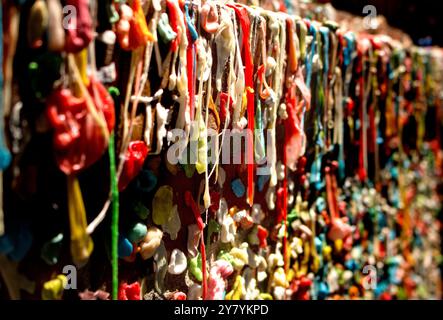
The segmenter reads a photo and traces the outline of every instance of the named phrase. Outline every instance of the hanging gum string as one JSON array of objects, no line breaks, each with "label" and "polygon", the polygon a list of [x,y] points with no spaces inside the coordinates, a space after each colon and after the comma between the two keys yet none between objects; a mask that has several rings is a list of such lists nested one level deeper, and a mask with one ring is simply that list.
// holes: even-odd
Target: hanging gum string
[{"label": "hanging gum string", "polygon": [[328,79],[329,69],[329,28],[322,26],[319,28],[320,38],[322,44],[323,50],[322,54],[323,68],[321,76],[323,80],[322,86],[323,86],[324,97],[323,110],[323,126],[325,135],[324,140],[324,144],[325,150],[328,150],[330,144],[328,131],[328,121],[329,99],[329,88],[330,88]]},{"label": "hanging gum string", "polygon": [[[205,151],[207,156],[208,150],[208,140],[207,142],[208,136],[207,132],[209,117],[209,106],[211,102],[212,98],[212,78],[210,74],[207,81],[207,89],[208,91],[206,97],[206,104],[205,119],[206,137],[205,135],[206,143],[206,149]],[[211,203],[210,193],[209,188],[209,174],[208,169],[209,159],[206,159],[205,178],[204,202],[205,208],[208,209]],[[212,52],[208,44],[208,53],[212,55]],[[207,210],[206,211],[206,223],[207,221]],[[200,94],[202,100],[204,95]],[[202,237],[202,243],[204,240]],[[201,77],[203,78],[203,73]],[[210,44],[212,44],[212,40],[211,42]],[[204,79],[199,80],[201,81]],[[213,39],[213,37],[210,38]],[[203,238],[203,233],[202,236]],[[203,245],[204,247],[204,242]]]},{"label": "hanging gum string", "polygon": [[242,110],[243,102],[243,98],[245,87],[245,79],[243,62],[241,56],[240,48],[241,48],[239,40],[238,29],[236,18],[236,14],[235,10],[231,6],[226,8],[231,10],[231,18],[233,26],[233,34],[235,41],[234,49],[235,53],[235,71],[236,75],[234,75],[235,80],[233,96],[234,102],[232,120],[232,126],[237,127],[240,120]]},{"label": "hanging gum string", "polygon": [[206,301],[207,293],[207,269],[206,254],[206,250],[204,240],[204,229],[201,230],[200,249],[202,261],[202,299]]},{"label": "hanging gum string", "polygon": [[[132,101],[132,107],[130,113],[129,110],[130,98],[132,94],[133,84],[137,93],[139,90],[141,74],[141,67],[142,61],[140,58],[141,52],[146,49],[145,47],[134,50],[131,54],[131,58],[130,71],[128,82],[126,89],[126,93],[124,105],[122,109],[122,113],[123,119],[122,123],[123,127],[123,141],[120,148],[120,154],[124,157],[119,160],[122,164],[126,151],[128,145],[131,137],[133,120],[132,116],[135,111],[138,101],[139,97]],[[128,113],[131,116],[128,120]],[[120,170],[120,163],[119,165]]]},{"label": "hanging gum string", "polygon": [[[235,46],[235,42],[232,40],[231,45],[229,59],[228,86],[228,90],[226,106],[229,111],[229,106],[231,98],[235,94],[235,90],[236,78],[234,70],[234,58],[237,52],[238,46]],[[221,7],[221,11],[220,18],[221,22],[220,24],[221,26],[224,22],[230,30],[229,34],[238,41],[237,36],[237,27],[234,28],[235,21],[234,16],[235,14],[233,9],[228,7]],[[213,166],[208,176],[208,181],[212,176],[215,171],[215,179],[217,182],[218,176],[218,171],[219,161],[225,139],[225,134],[230,124],[230,115],[228,111],[225,121],[224,129],[222,133],[220,145],[217,151],[215,164]],[[234,110],[234,116],[232,120],[234,126],[235,118],[235,107]],[[227,14],[227,9],[232,10]],[[229,13],[231,19],[227,19]],[[209,88],[207,92],[212,92]],[[211,77],[210,76],[208,81],[211,81]],[[239,71],[243,73],[243,70]],[[241,60],[236,60],[241,62]],[[207,104],[210,102],[208,100]]]},{"label": "hanging gum string", "polygon": [[249,39],[250,27],[250,21],[246,7],[243,7],[236,4],[227,4],[234,9],[240,21],[242,31],[243,53],[243,57],[245,69],[245,86],[247,101],[248,125],[247,155],[247,179],[248,183],[247,196],[247,203],[252,207],[254,200],[254,152],[253,143],[254,121],[254,104],[253,81],[253,65]]},{"label": "hanging gum string", "polygon": [[[296,85],[294,81],[294,78],[298,71],[297,48],[294,42],[298,43],[298,39],[294,29],[295,25],[294,21],[290,18],[286,18],[286,23],[288,30],[287,36],[289,43],[289,65],[287,68],[287,86],[286,90],[290,90],[292,94],[286,95],[286,99],[291,99],[295,107],[298,105],[295,91],[296,89]],[[283,152],[284,175],[283,184],[284,191],[283,196],[283,211],[284,217],[283,221],[285,226],[284,231],[283,247],[284,267],[286,276],[289,276],[290,258],[288,247],[288,221],[287,217],[288,193],[288,171],[286,150],[284,147]],[[284,140],[286,141],[286,128]],[[286,291],[285,293],[285,299],[286,297]]]},{"label": "hanging gum string", "polygon": [[[338,38],[335,32],[330,32],[331,40],[331,46],[330,50],[331,56],[331,61],[328,74],[328,85],[330,89],[327,99],[332,103],[329,105],[327,122],[329,135],[329,139],[333,141],[334,144],[334,138],[336,134],[336,131],[340,130],[342,122],[343,121],[339,122],[339,125],[335,126],[332,118],[337,118],[334,116],[338,112],[342,112],[343,107],[338,110],[336,108],[336,101],[337,99],[334,92],[335,88],[335,83],[341,81],[341,79],[337,79],[337,68],[338,42]],[[340,103],[342,100],[340,97]],[[334,114],[334,109],[336,113]]]},{"label": "hanging gum string", "polygon": [[360,90],[359,95],[359,101],[360,99],[359,108],[360,127],[359,148],[359,170],[358,174],[361,181],[364,181],[366,178],[366,173],[364,161],[364,155],[363,151],[364,143],[364,137],[365,133],[364,130],[365,126],[363,116],[364,94],[364,53],[359,51],[360,59],[359,67],[360,69],[360,77],[358,81]]},{"label": "hanging gum string", "polygon": [[[314,118],[314,137],[315,141],[314,152],[314,161],[311,166],[311,174],[309,178],[311,184],[315,185],[317,189],[322,185],[321,174],[321,155],[323,154],[325,146],[322,139],[323,137],[323,130],[320,107],[323,106],[323,101],[324,97],[323,88],[321,81],[322,72],[317,72],[317,82],[319,85],[316,93],[318,97],[316,105],[316,114]],[[313,72],[312,68],[316,59],[321,51],[321,44],[320,33],[317,29],[316,24],[306,20],[304,20],[311,35],[312,35],[310,52],[306,56],[306,68],[307,72],[306,79],[306,86],[310,89]],[[303,129],[304,127],[304,121],[303,123]]]},{"label": "hanging gum string", "polygon": [[[264,146],[264,141],[262,119],[262,111],[260,98],[266,100],[270,95],[272,90],[267,83],[265,78],[266,60],[266,51],[264,46],[264,42],[266,38],[265,33],[264,19],[254,11],[250,11],[253,13],[253,17],[251,31],[251,52],[255,53],[259,52],[259,60],[261,60],[261,64],[257,66],[256,77],[256,81],[259,85],[256,85],[254,97],[255,101],[254,120],[254,142],[253,157],[254,161],[258,163],[262,159],[264,151],[261,146]],[[261,45],[261,50],[259,49]]]},{"label": "hanging gum string", "polygon": [[[312,66],[313,60],[315,53],[315,46],[311,42],[310,52],[306,53],[308,49],[308,45],[305,40],[306,34],[307,36],[308,31],[313,33],[313,39],[315,38],[316,32],[315,28],[308,27],[304,20],[300,20],[298,24],[300,26],[300,30],[302,37],[300,43],[300,58],[302,62],[304,60],[306,71],[306,79],[305,83],[308,90],[310,90],[311,81],[312,75]],[[303,105],[301,124],[301,131],[302,129],[304,132],[305,117],[307,106],[307,101]],[[314,151],[317,152],[317,150]]]},{"label": "hanging gum string", "polygon": [[[187,65],[188,90],[189,98],[189,105],[187,106],[191,121],[195,120],[194,119],[195,107],[195,57],[196,53],[195,46],[195,40],[193,36],[194,33],[189,30],[194,26],[191,26],[192,22],[187,19],[190,19],[189,12],[189,6],[186,2],[185,7],[185,13],[186,11],[185,19],[188,20],[186,26],[186,30],[188,41],[188,46],[186,51]],[[194,32],[196,31],[193,29]]]},{"label": "hanging gum string", "polygon": [[332,58],[331,65],[328,77],[329,84],[332,88],[331,93],[332,98],[331,115],[332,117],[332,110],[334,110],[334,120],[328,120],[332,127],[332,143],[338,145],[339,151],[338,158],[339,174],[340,180],[344,175],[343,134],[343,110],[344,106],[343,101],[343,92],[341,67],[336,67],[339,59],[338,57],[337,59],[339,38],[335,33],[331,32],[332,40]]},{"label": "hanging gum string", "polygon": [[345,175],[344,149],[343,120],[344,122],[343,109],[346,107],[343,103],[343,80],[341,70],[339,67],[336,67],[335,73],[336,72],[334,88],[335,104],[335,108],[336,116],[335,114],[334,136],[333,140],[334,144],[338,144],[339,148],[338,163],[339,169],[339,175],[340,179],[343,179]]},{"label": "hanging gum string", "polygon": [[[277,66],[272,85],[273,85],[273,89],[276,94],[276,101],[274,106],[275,110],[274,112],[277,113],[280,105],[284,88],[283,82],[284,82],[285,69],[286,65],[286,50],[282,49],[286,47],[286,20],[279,15],[277,15],[277,20],[278,26],[276,36],[277,45],[276,49],[277,59]],[[276,139],[276,126],[274,126],[275,137]],[[277,118],[277,114],[275,115]],[[286,171],[286,164],[285,169]],[[277,141],[274,142],[277,143]],[[277,161],[277,159],[274,160]]]},{"label": "hanging gum string", "polygon": [[[272,75],[268,76],[271,78],[269,82],[275,95],[270,97],[273,98],[270,113],[270,119],[268,123],[267,129],[271,131],[269,147],[267,151],[270,159],[268,159],[270,168],[270,187],[275,187],[277,184],[277,178],[276,165],[277,161],[276,138],[276,127],[278,103],[280,98],[280,90],[277,89],[280,84],[281,58],[278,54],[275,59],[278,67],[274,70]],[[274,27],[277,19],[276,15],[260,8],[258,8],[264,16],[265,14],[269,20],[267,27],[271,28],[269,36],[271,43],[277,43],[279,34],[278,35],[279,28]],[[272,57],[271,45],[265,55],[268,57]],[[276,46],[276,50],[279,51],[279,46]],[[265,74],[266,70],[264,70]]]},{"label": "hanging gum string", "polygon": [[[351,99],[349,95],[350,85],[355,58],[358,56],[354,50],[355,48],[355,39],[353,33],[349,32],[343,35],[343,62],[345,69],[343,89],[343,97],[347,108],[349,104],[354,103],[349,99]],[[349,128],[350,141],[353,142],[354,140],[353,119],[351,113],[347,117],[347,121]]]},{"label": "hanging gum string", "polygon": [[197,49],[198,60],[201,65],[199,80],[197,108],[196,109],[195,120],[197,127],[194,137],[190,138],[198,141],[197,162],[195,166],[198,173],[205,173],[204,205],[206,209],[210,206],[209,182],[208,171],[208,160],[207,156],[208,150],[208,136],[207,132],[209,113],[209,105],[212,99],[211,92],[212,94],[211,83],[211,77],[209,76],[207,81],[208,85],[206,97],[205,119],[203,121],[202,116],[203,93],[204,75],[207,68],[211,68],[211,65],[207,65],[208,60],[206,55],[212,55],[210,47],[206,48],[203,43],[199,42]]},{"label": "hanging gum string", "polygon": [[[366,85],[362,88],[364,96],[363,97],[362,121],[363,143],[363,155],[364,175],[366,181],[368,178],[368,139],[369,119],[368,104],[368,99],[370,91],[372,85],[371,80],[372,79],[371,74],[371,70],[370,66],[366,69],[367,74],[364,80]],[[373,57],[373,52],[370,46],[367,52],[368,52],[368,60],[371,64]]]},{"label": "hanging gum string", "polygon": [[309,89],[311,85],[312,73],[312,67],[313,61],[315,54],[315,40],[317,33],[317,31],[313,25],[310,25],[308,30],[310,34],[311,32],[313,37],[310,44],[310,53],[307,54],[305,63],[306,67],[306,85]]},{"label": "hanging gum string", "polygon": [[[322,38],[321,25],[320,27],[316,21],[311,22],[311,26],[315,31],[314,43],[316,44],[316,62],[319,69],[317,73],[317,78],[318,88],[317,86],[318,101],[317,105],[318,115],[316,118],[316,127],[317,133],[316,138],[316,142],[319,146],[319,153],[316,154],[316,157],[320,157],[327,152],[327,140],[326,142],[327,134],[327,128],[325,125],[325,114],[326,104],[324,74],[323,70],[327,64],[322,62],[321,56],[323,55],[322,50],[323,42]],[[318,166],[321,166],[320,162]]]},{"label": "hanging gum string", "polygon": [[[177,39],[178,43],[174,42],[171,48],[174,52],[174,57],[173,68],[175,68],[175,62],[177,54],[178,54],[180,71],[176,80],[176,88],[179,94],[178,100],[179,104],[179,110],[176,122],[176,129],[185,129],[186,134],[185,138],[189,140],[190,126],[190,118],[189,101],[190,99],[188,90],[187,63],[187,54],[188,40],[186,32],[186,23],[184,15],[177,0],[166,0],[171,17],[171,24],[174,30],[177,34]],[[171,85],[171,78],[169,89],[172,90]],[[177,51],[177,44],[178,46],[178,53]]]},{"label": "hanging gum string", "polygon": [[[289,268],[288,243],[288,234],[287,227],[288,229],[287,212],[287,208],[288,200],[287,202],[288,190],[288,185],[287,181],[288,177],[288,169],[286,163],[286,152],[287,151],[283,150],[284,175],[283,184],[283,209],[282,207],[283,213],[284,233],[283,244],[283,248],[284,266],[285,274],[288,275]],[[286,136],[286,131],[285,134]]]},{"label": "hanging gum string", "polygon": [[[259,20],[255,40],[261,48],[261,57],[262,63],[257,70],[257,78],[259,81],[259,86],[258,93],[260,98],[264,100],[268,99],[272,99],[275,97],[275,93],[266,81],[266,66],[267,62],[266,41],[266,23],[264,18],[258,15],[258,20]],[[256,132],[255,139],[255,147],[254,154],[256,162],[259,162],[263,159],[270,161],[264,157],[266,157],[266,151],[263,120],[264,120],[263,110],[261,100],[257,98],[255,114],[255,128]],[[259,50],[257,48],[253,51]]]},{"label": "hanging gum string", "polygon": [[116,173],[115,150],[115,141],[114,132],[112,132],[110,137],[108,150],[110,162],[110,180],[112,199],[112,209],[111,232],[111,255],[112,263],[111,261],[112,271],[112,296],[113,300],[117,300],[118,296],[118,248],[119,226],[119,202],[118,181]]}]

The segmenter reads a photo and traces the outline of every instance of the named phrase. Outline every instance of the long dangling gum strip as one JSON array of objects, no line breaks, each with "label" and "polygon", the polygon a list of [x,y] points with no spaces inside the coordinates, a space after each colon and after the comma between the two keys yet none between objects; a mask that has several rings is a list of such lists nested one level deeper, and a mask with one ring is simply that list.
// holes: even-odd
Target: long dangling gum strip
[{"label": "long dangling gum strip", "polygon": [[254,121],[254,104],[253,81],[253,68],[252,55],[250,49],[249,37],[250,29],[250,22],[246,8],[240,6],[227,4],[234,9],[240,21],[242,32],[243,57],[245,68],[245,81],[247,102],[248,124],[247,157],[247,179],[248,183],[247,196],[247,203],[251,206],[253,205],[254,193],[254,152],[253,143]]},{"label": "long dangling gum strip", "polygon": [[[268,129],[270,132],[268,147],[267,149],[270,156],[270,187],[275,187],[277,184],[277,175],[276,166],[277,162],[276,137],[276,125],[277,117],[278,101],[277,96],[280,92],[276,92],[276,81],[278,70],[278,68],[275,68],[272,79],[271,84],[274,91],[274,101],[271,101],[270,116],[270,120],[268,125]],[[269,21],[268,25],[270,29],[270,37],[273,43],[277,41],[277,31],[275,27],[276,23],[276,17],[272,14],[268,14]],[[267,56],[272,56],[272,49],[270,46],[268,49]],[[279,61],[278,57],[276,57],[276,62],[278,66]]]},{"label": "long dangling gum strip", "polygon": [[190,121],[194,120],[195,104],[195,58],[196,54],[195,41],[194,35],[195,29],[190,29],[193,28],[192,23],[190,20],[189,11],[189,4],[185,4],[185,10],[186,12],[185,19],[187,19],[186,30],[187,30],[188,46],[186,51],[187,65],[188,88],[189,100],[188,110],[190,117]]},{"label": "long dangling gum strip", "polygon": [[[212,101],[212,78],[210,73],[207,82],[208,82],[207,87],[206,105],[205,116],[205,135],[204,139],[206,139],[205,144],[206,148],[205,153],[206,160],[205,167],[206,165],[205,172],[205,180],[204,201],[204,205],[207,210],[210,205],[211,201],[209,189],[209,174],[208,169],[209,159],[207,158],[208,150],[208,132],[207,127],[208,129],[209,113],[209,107]],[[209,43],[207,54],[212,55],[211,47]],[[211,71],[212,65],[207,66]],[[200,95],[201,99],[202,101],[202,95]],[[204,241],[202,241],[204,247]],[[203,233],[202,236],[203,238]]]},{"label": "long dangling gum strip", "polygon": [[[187,69],[187,53],[188,41],[186,33],[186,29],[185,18],[177,0],[167,0],[167,3],[171,18],[171,24],[179,39],[177,43],[178,47],[178,52],[180,67],[177,83],[177,88],[179,95],[178,101],[179,103],[179,111],[176,123],[176,128],[181,129],[185,129],[187,140],[190,130],[190,115],[188,106],[189,100]],[[174,47],[176,42],[172,43]]]},{"label": "long dangling gum strip", "polygon": [[[226,116],[220,146],[217,151],[215,163],[208,176],[208,179],[210,179],[215,170],[215,179],[217,182],[218,176],[218,167],[223,144],[224,144],[225,134],[230,123],[230,109],[231,99],[235,100],[238,87],[236,81],[243,82],[240,86],[244,87],[244,79],[241,75],[243,74],[243,68],[239,68],[238,73],[240,77],[236,79],[234,67],[234,58],[237,52],[239,46],[235,46],[235,40],[236,38],[238,43],[236,28],[234,28],[235,19],[231,19],[233,14],[235,14],[232,8],[226,7],[221,7],[220,21],[219,28],[216,33],[216,37],[223,37],[222,33],[224,28],[228,28],[226,35],[230,37],[228,43],[229,53],[229,58],[228,87],[227,86],[228,93],[226,99]],[[232,123],[233,128],[238,119],[240,107],[236,107],[237,104],[234,103]],[[241,63],[241,58],[236,60],[237,63]],[[217,144],[218,140],[216,140]]]}]

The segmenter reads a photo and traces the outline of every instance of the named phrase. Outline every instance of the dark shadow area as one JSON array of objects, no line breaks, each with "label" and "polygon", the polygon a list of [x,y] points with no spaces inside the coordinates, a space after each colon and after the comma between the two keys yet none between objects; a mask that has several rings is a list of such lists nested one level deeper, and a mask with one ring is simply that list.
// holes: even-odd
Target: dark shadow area
[{"label": "dark shadow area", "polygon": [[378,14],[384,15],[391,26],[398,28],[409,34],[416,45],[432,45],[443,46],[443,20],[441,19],[443,10],[443,1],[421,0],[351,0],[333,0],[329,2],[337,9],[347,11],[357,15],[364,16],[363,11],[364,6],[369,5],[375,5]]}]

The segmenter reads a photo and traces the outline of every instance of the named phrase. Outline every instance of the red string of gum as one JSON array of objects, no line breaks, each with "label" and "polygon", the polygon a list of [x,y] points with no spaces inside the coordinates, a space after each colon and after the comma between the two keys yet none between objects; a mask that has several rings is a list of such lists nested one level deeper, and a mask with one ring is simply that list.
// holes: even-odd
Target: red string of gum
[{"label": "red string of gum", "polygon": [[197,223],[199,230],[203,230],[205,225],[201,217],[201,215],[198,207],[192,196],[190,191],[186,191],[185,194],[185,201],[188,207],[189,206],[190,207],[193,213]]},{"label": "red string of gum", "polygon": [[[284,169],[283,190],[283,209],[282,207],[285,227],[284,230],[283,246],[284,258],[284,268],[286,273],[288,272],[289,264],[287,250],[288,252],[287,237],[288,239],[287,226],[287,198],[288,192],[287,187],[287,171],[286,164]],[[286,162],[286,152],[283,152],[283,160],[285,164]]]},{"label": "red string of gum", "polygon": [[[284,166],[283,191],[283,202],[281,210],[282,210],[282,213],[284,225],[283,250],[284,266],[285,274],[287,275],[289,269],[288,252],[288,245],[287,236],[288,238],[287,229],[287,181],[286,148],[286,144],[283,148],[283,157],[282,155]],[[284,135],[285,135],[284,139],[286,142],[286,129],[285,127]],[[287,298],[287,294],[285,289],[285,293],[284,295],[285,299]]]},{"label": "red string of gum", "polygon": [[228,6],[234,9],[240,21],[242,32],[242,57],[245,70],[245,81],[247,100],[248,126],[247,157],[247,177],[248,175],[247,203],[251,206],[253,205],[254,193],[254,174],[253,143],[254,121],[255,117],[254,112],[255,107],[254,104],[253,77],[253,63],[249,40],[250,34],[250,22],[246,8],[235,4],[228,4]]},{"label": "red string of gum", "polygon": [[207,277],[206,258],[206,253],[204,239],[204,232],[205,231],[201,230],[201,234],[200,247],[202,263],[202,299],[205,300],[206,300],[207,292]]},{"label": "red string of gum", "polygon": [[[288,248],[287,239],[288,235],[287,230],[287,198],[288,194],[287,177],[287,161],[286,146],[287,142],[291,135],[295,134],[294,123],[289,123],[292,118],[288,117],[289,118],[285,121],[284,132],[284,138],[285,144],[283,150],[283,157],[282,155],[284,166],[283,193],[282,215],[285,226],[284,233],[283,245],[284,261],[284,267],[286,273],[289,268],[288,254],[287,253]],[[292,83],[288,90],[286,94],[286,103],[289,111],[295,112],[295,108],[297,104],[297,100],[295,92],[295,83]]]},{"label": "red string of gum", "polygon": [[194,70],[194,66],[195,44],[190,35],[188,27],[186,27],[187,31],[188,41],[189,44],[187,48],[187,73],[188,83],[189,103],[188,108],[190,116],[191,121],[194,120],[195,104],[195,87]]},{"label": "red string of gum", "polygon": [[170,24],[173,30],[177,35],[171,42],[171,45],[170,50],[173,52],[177,51],[180,40],[182,30],[179,30],[179,26],[178,22],[179,16],[178,11],[177,13],[176,8],[173,3],[173,2],[168,0],[166,3],[169,11],[169,16]]},{"label": "red string of gum", "polygon": [[364,132],[364,126],[363,122],[364,120],[363,115],[364,93],[364,78],[363,71],[364,65],[363,58],[364,54],[363,52],[359,52],[360,60],[360,77],[359,81],[360,89],[359,95],[360,97],[360,108],[359,112],[360,120],[360,125],[359,160],[359,170],[358,174],[361,181],[364,181],[366,178],[366,171],[364,167],[364,160],[363,139],[363,135],[367,133]]},{"label": "red string of gum", "polygon": [[202,297],[204,301],[206,299],[207,291],[207,281],[206,260],[206,256],[204,240],[204,229],[205,225],[203,221],[198,207],[192,196],[190,191],[185,191],[185,201],[186,205],[190,207],[193,213],[197,223],[199,229],[201,234],[200,241],[200,250],[202,262]]}]

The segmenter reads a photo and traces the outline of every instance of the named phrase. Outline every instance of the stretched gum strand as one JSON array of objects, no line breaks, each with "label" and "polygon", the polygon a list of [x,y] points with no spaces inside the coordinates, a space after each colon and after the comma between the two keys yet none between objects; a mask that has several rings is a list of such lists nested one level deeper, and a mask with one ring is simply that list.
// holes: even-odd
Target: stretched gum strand
[{"label": "stretched gum strand", "polygon": [[242,31],[243,51],[243,58],[245,61],[245,81],[247,105],[247,111],[249,120],[248,123],[248,135],[247,144],[248,148],[247,161],[247,179],[248,183],[247,192],[247,203],[251,206],[253,205],[255,184],[254,183],[254,177],[253,144],[254,121],[255,117],[254,114],[255,108],[254,104],[253,83],[253,66],[252,57],[249,40],[250,28],[250,21],[248,16],[247,7],[234,4],[229,4],[227,5],[233,8],[240,21]]},{"label": "stretched gum strand", "polygon": [[179,73],[177,77],[177,88],[179,95],[178,99],[179,105],[179,111],[176,123],[176,128],[181,129],[185,129],[186,134],[186,138],[188,138],[190,130],[190,115],[188,106],[189,100],[187,69],[187,54],[188,40],[186,34],[185,18],[177,0],[167,0],[167,3],[171,19],[170,19],[172,27],[177,34],[177,37],[173,42],[170,49],[174,51],[175,41],[177,40],[179,64]]},{"label": "stretched gum strand", "polygon": [[[239,38],[237,35],[237,25],[235,17],[232,21],[233,21],[234,29],[233,27],[234,34],[234,38],[236,42],[235,51],[235,70],[237,75],[233,77],[235,77],[235,82],[233,92],[233,119],[232,117],[233,124],[233,128],[240,120],[240,115],[242,107],[242,102],[245,85],[245,80],[243,63],[241,58]],[[228,7],[232,12],[232,16],[235,16],[235,12],[232,8]]]},{"label": "stretched gum strand", "polygon": [[[207,88],[208,92],[206,99],[205,123],[204,130],[205,128],[205,138],[204,136],[205,141],[204,156],[206,161],[205,164],[205,187],[203,199],[205,208],[208,209],[211,203],[211,199],[209,189],[209,167],[208,169],[209,161],[207,158],[208,148],[208,141],[207,143],[208,136],[207,132],[209,117],[209,112],[211,103],[214,104],[212,100],[212,78],[210,75],[208,78],[208,84]],[[208,55],[213,55],[210,46],[208,45]],[[212,67],[212,59],[211,61],[211,65],[208,65],[208,69]],[[205,288],[204,292],[206,295],[206,286]],[[202,237],[202,242],[204,241]],[[204,278],[206,279],[206,275]],[[207,221],[207,215],[206,218]],[[202,235],[203,238],[203,232]]]},{"label": "stretched gum strand", "polygon": [[184,15],[185,25],[187,32],[188,42],[188,46],[186,49],[186,56],[187,62],[186,69],[187,67],[188,89],[188,95],[189,99],[186,111],[189,115],[190,121],[194,120],[195,104],[195,98],[196,66],[196,43],[195,43],[198,38],[198,34],[193,23],[189,13],[189,4],[185,1],[184,8]]},{"label": "stretched gum strand", "polygon": [[[236,79],[234,67],[234,57],[237,51],[233,41],[231,46],[230,46],[229,65],[228,80],[227,78],[228,85],[227,104],[226,108],[229,108],[230,100],[234,101],[235,97]],[[227,129],[230,124],[230,113],[228,112],[226,116],[224,128],[222,135],[219,149],[216,155],[216,160],[208,176],[208,180],[215,171],[215,179],[217,182],[219,175],[219,171],[218,169],[219,161]],[[227,7],[221,7],[221,13],[223,21],[228,24],[228,28],[233,31],[229,33],[233,35],[233,38],[237,39],[236,28],[233,27],[233,20],[235,24],[235,19],[232,19],[234,14],[233,10]],[[235,107],[234,109],[234,115],[235,113]]]},{"label": "stretched gum strand", "polygon": [[222,11],[221,22],[215,33],[215,38],[217,53],[217,59],[216,82],[216,89],[220,92],[222,89],[221,84],[223,72],[227,61],[231,51],[234,44],[232,26],[230,19]]},{"label": "stretched gum strand", "polygon": [[[202,43],[197,44],[197,50],[198,60],[201,65],[200,76],[201,80],[199,82],[197,108],[196,107],[195,122],[197,123],[198,127],[196,134],[195,140],[198,140],[198,147],[196,169],[199,174],[207,171],[207,140],[206,136],[207,126],[207,120],[204,121],[202,113],[203,87],[203,74],[206,68],[206,53]],[[208,115],[207,109],[206,107],[205,119],[206,119]],[[206,205],[206,200],[205,203],[205,208],[207,208]],[[210,94],[208,92],[207,98]]]},{"label": "stretched gum strand", "polygon": [[[269,185],[274,188],[277,184],[277,179],[276,162],[277,156],[276,143],[276,128],[277,114],[279,98],[278,94],[281,80],[282,64],[281,55],[277,55],[276,60],[277,66],[274,71],[272,79],[272,88],[275,95],[275,100],[274,100],[271,108],[270,119],[268,126],[268,128],[271,132],[270,133],[270,137],[268,145],[268,149],[270,154],[270,181]],[[271,37],[274,43],[279,42],[279,29],[277,23],[276,15],[268,13],[268,17],[270,21],[269,25],[271,29]],[[269,52],[267,56],[271,56]]]}]

